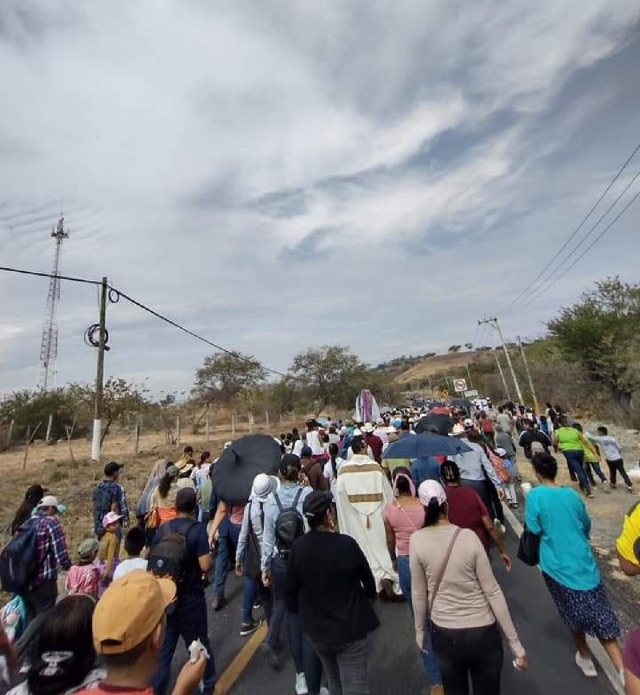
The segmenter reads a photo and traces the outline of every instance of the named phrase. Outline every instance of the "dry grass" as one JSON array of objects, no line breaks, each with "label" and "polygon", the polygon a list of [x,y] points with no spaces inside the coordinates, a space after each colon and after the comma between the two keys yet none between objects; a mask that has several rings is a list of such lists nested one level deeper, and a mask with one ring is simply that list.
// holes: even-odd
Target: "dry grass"
[{"label": "dry grass", "polygon": [[420,380],[438,373],[449,373],[455,377],[466,378],[466,374],[465,365],[477,362],[487,358],[486,354],[473,351],[453,353],[431,357],[412,367],[395,378],[394,381],[399,384],[405,384],[414,381]]},{"label": "dry grass", "polygon": [[[80,542],[93,535],[92,508],[92,494],[96,483],[102,479],[104,464],[111,460],[116,460],[126,465],[121,481],[126,491],[130,509],[132,513],[154,463],[161,458],[175,460],[179,455],[179,448],[167,444],[163,433],[147,433],[140,438],[139,453],[135,458],[132,454],[132,440],[130,435],[114,433],[107,438],[102,453],[102,464],[90,461],[90,440],[78,440],[73,443],[73,460],[66,442],[49,446],[35,445],[30,448],[26,469],[23,471],[24,447],[0,454],[0,468],[3,472],[5,484],[0,487],[0,528],[6,528],[11,521],[28,485],[40,483],[69,508],[62,518],[70,552],[74,559]],[[202,435],[191,435],[183,439],[182,445],[191,444],[197,452],[208,449],[215,458],[220,452],[225,441],[231,439],[231,433],[228,427],[221,426],[212,429],[209,441]],[[244,427],[237,435],[246,433]],[[254,431],[261,431],[263,427],[256,427]]]}]

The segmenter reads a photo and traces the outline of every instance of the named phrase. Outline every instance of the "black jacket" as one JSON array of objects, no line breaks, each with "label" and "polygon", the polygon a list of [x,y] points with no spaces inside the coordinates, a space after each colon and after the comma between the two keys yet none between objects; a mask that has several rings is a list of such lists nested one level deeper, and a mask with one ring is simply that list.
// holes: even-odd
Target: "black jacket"
[{"label": "black jacket", "polygon": [[375,581],[364,554],[356,542],[351,537],[341,534],[313,530],[295,541],[288,560],[285,587],[285,602],[288,610],[292,612],[300,611],[304,630],[314,642],[336,646],[361,639],[380,625],[370,601],[376,597]]}]

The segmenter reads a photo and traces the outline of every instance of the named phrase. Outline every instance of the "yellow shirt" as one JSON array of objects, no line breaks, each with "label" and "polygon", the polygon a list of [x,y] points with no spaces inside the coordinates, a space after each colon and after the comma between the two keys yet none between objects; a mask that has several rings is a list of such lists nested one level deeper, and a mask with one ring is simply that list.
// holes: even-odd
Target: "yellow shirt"
[{"label": "yellow shirt", "polygon": [[616,543],[616,547],[621,556],[630,562],[636,565],[640,565],[640,500],[627,512],[624,519],[622,532]]},{"label": "yellow shirt", "polygon": [[107,531],[101,539],[100,547],[98,559],[105,562],[107,568],[112,568],[113,562],[118,556],[120,543],[115,533]]}]

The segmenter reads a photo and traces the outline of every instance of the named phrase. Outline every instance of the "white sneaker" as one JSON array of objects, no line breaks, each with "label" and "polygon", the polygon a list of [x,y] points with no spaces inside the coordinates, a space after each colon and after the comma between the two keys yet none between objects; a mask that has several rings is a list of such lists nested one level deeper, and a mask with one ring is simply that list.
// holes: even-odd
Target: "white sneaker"
[{"label": "white sneaker", "polygon": [[502,536],[506,535],[506,529],[504,525],[498,520],[500,519],[495,518],[494,520],[494,524],[496,528],[500,533]]},{"label": "white sneaker", "polygon": [[303,672],[296,674],[296,682],[295,689],[297,695],[308,695],[308,688],[305,675]]},{"label": "white sneaker", "polygon": [[597,673],[595,665],[591,658],[586,658],[581,656],[579,652],[576,652],[575,659],[576,664],[582,671],[585,676],[590,677],[597,677]]}]

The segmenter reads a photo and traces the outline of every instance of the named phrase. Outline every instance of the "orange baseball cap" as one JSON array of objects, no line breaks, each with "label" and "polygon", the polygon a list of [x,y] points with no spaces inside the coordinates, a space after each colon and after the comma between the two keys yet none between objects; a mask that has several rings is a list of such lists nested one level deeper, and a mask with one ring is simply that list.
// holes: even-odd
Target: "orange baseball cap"
[{"label": "orange baseball cap", "polygon": [[97,653],[108,655],[126,653],[142,643],[152,632],[160,622],[166,609],[176,597],[176,585],[169,579],[158,579],[143,570],[135,570],[110,585],[96,605],[92,624],[94,644]]}]

